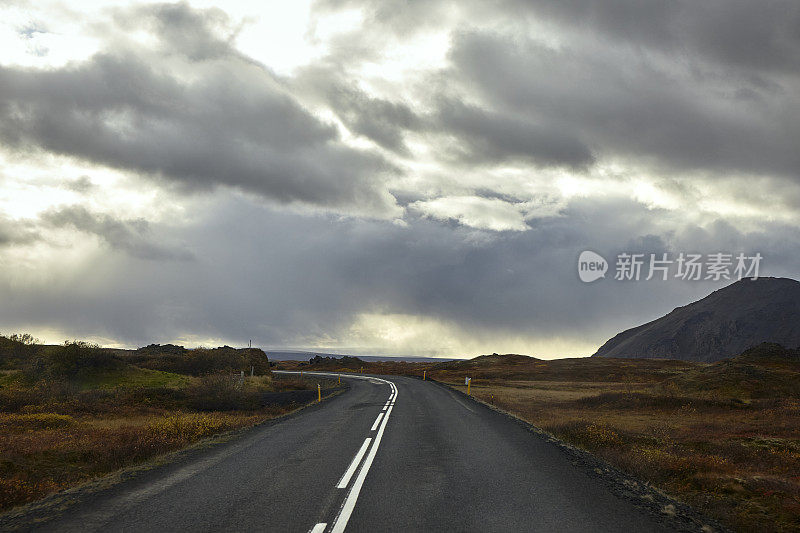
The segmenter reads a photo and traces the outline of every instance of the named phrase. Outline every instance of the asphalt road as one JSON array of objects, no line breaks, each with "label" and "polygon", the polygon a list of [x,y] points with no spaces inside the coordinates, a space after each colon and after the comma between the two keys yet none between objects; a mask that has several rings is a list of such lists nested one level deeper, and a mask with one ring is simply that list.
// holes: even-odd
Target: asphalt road
[{"label": "asphalt road", "polygon": [[616,496],[602,479],[574,464],[563,450],[511,420],[434,383],[394,376],[377,379],[349,378],[351,390],[285,420],[252,430],[242,437],[185,460],[149,471],[71,507],[55,520],[39,526],[40,531],[229,531],[324,532],[436,531],[637,532],[666,531],[664,522],[625,499]]}]

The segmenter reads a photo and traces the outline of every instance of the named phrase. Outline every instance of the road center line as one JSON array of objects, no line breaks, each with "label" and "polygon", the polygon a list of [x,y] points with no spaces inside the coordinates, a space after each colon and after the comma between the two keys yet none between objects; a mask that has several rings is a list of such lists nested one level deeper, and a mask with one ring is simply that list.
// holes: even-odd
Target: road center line
[{"label": "road center line", "polygon": [[345,472],[337,485],[337,488],[346,488],[351,478],[361,461],[372,439],[367,437],[353,459],[347,470]]},{"label": "road center line", "polygon": [[[389,385],[392,391],[388,402],[389,406],[383,418],[376,436],[352,486],[329,533],[343,533],[356,504],[359,494],[372,463],[376,455],[386,427],[398,395],[398,390],[393,382],[377,378],[370,378],[362,376],[349,376],[356,379],[376,380]],[[319,523],[310,531],[314,533],[323,532],[327,524]],[[309,373],[309,374],[322,375],[334,375],[320,372]],[[298,373],[290,371],[274,371],[278,373]],[[359,464],[354,458],[354,464]],[[364,443],[368,445],[368,440]]]},{"label": "road center line", "polygon": [[[389,418],[393,409],[393,404],[387,411],[376,437],[352,487],[332,528],[330,533],[343,533],[353,511],[365,479],[368,472],[375,457]],[[394,384],[389,382],[393,390],[396,398],[397,390]]]},{"label": "road center line", "polygon": [[376,419],[370,431],[375,431],[377,428],[384,414],[385,413],[381,412]]},{"label": "road center line", "polygon": [[318,523],[308,532],[311,533],[323,533],[327,525],[327,523]]}]

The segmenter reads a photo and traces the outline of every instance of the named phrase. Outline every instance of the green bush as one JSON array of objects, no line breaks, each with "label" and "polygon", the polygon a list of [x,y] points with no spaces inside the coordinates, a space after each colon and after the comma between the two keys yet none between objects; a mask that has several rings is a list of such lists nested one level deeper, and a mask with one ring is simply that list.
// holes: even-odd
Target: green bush
[{"label": "green bush", "polygon": [[53,347],[46,351],[44,356],[33,371],[40,370],[44,376],[67,379],[84,377],[101,371],[114,370],[123,367],[124,363],[111,353],[92,344],[81,341],[64,342],[64,345]]},{"label": "green bush", "polygon": [[202,377],[198,382],[189,389],[189,406],[197,410],[204,411],[251,410],[257,410],[261,405],[259,392],[245,390],[239,383],[238,377],[228,372],[221,372]]},{"label": "green bush", "polygon": [[131,363],[143,368],[199,376],[207,375],[219,372],[237,372],[244,371],[249,375],[252,366],[255,375],[266,375],[270,374],[268,357],[262,350],[255,348],[236,349],[228,346],[210,349],[202,348],[181,351],[173,349],[160,352],[156,344],[137,350],[136,354],[125,359]]},{"label": "green bush", "polygon": [[73,398],[76,393],[75,389],[70,384],[60,380],[40,380],[32,386],[23,386],[19,384],[0,388],[0,411],[7,412],[18,412],[26,407],[43,405],[67,401]]},{"label": "green bush", "polygon": [[9,336],[0,336],[0,368],[5,369],[17,368],[29,361],[33,358],[40,348],[37,344],[39,340],[27,333],[22,334],[13,334]]}]

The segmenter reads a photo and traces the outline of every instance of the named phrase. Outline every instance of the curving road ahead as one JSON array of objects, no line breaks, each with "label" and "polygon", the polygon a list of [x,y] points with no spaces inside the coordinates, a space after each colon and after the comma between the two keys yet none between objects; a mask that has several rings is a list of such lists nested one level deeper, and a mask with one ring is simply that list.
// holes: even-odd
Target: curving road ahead
[{"label": "curving road ahead", "polygon": [[603,480],[572,462],[563,450],[507,418],[437,384],[404,377],[342,376],[351,383],[351,390],[278,423],[256,428],[238,439],[149,472],[115,486],[69,508],[60,516],[39,526],[38,531],[255,531],[298,532],[461,531],[646,532],[667,530],[662,521],[611,492]]}]

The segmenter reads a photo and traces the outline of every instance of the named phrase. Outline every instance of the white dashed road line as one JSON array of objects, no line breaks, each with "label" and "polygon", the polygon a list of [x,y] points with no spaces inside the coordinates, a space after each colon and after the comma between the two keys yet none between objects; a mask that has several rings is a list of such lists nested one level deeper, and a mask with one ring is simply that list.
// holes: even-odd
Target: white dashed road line
[{"label": "white dashed road line", "polygon": [[352,476],[361,462],[362,457],[364,456],[372,439],[368,436],[356,454],[347,470],[345,472],[337,485],[338,489],[346,488]]},{"label": "white dashed road line", "polygon": [[[393,402],[384,417],[369,453],[353,485],[331,530],[331,533],[343,533],[355,506],[365,479],[377,452],[379,446],[389,418],[394,406]],[[389,382],[394,391],[395,399],[397,395],[397,388],[390,382]]]},{"label": "white dashed road line", "polygon": [[[384,432],[398,395],[397,387],[390,381],[372,377],[350,375],[356,379],[365,379],[373,383],[377,382],[389,385],[392,391],[389,398],[376,419],[370,431],[379,430],[373,441],[369,436],[364,442],[335,488],[342,489],[347,487],[354,473],[358,470],[358,474],[343,503],[338,515],[330,529],[330,533],[343,533],[355,506],[365,479],[376,455]],[[329,524],[319,522],[308,533],[324,533]],[[306,372],[306,374],[331,376],[338,375],[321,372]],[[368,449],[369,451],[362,465],[362,458]],[[274,371],[281,373],[297,373],[289,371]]]},{"label": "white dashed road line", "polygon": [[377,428],[383,416],[383,412],[381,412],[376,419],[370,431],[375,431]]}]

